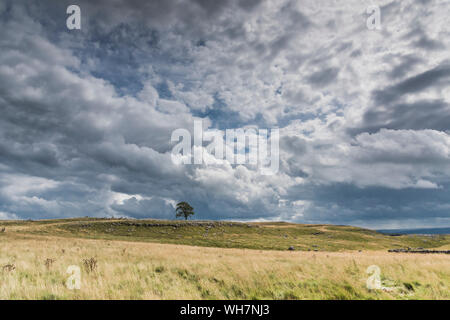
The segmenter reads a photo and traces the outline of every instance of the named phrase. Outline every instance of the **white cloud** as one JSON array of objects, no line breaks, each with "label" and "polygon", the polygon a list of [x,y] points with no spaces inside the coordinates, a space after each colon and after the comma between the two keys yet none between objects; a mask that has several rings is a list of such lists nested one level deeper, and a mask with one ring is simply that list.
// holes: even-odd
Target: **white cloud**
[{"label": "white cloud", "polygon": [[19,220],[19,217],[17,215],[5,212],[1,212],[0,210],[0,220]]}]

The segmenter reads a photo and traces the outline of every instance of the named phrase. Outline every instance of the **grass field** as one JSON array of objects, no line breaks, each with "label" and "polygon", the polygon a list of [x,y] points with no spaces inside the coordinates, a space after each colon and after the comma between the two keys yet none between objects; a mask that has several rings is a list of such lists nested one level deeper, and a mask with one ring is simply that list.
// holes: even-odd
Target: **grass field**
[{"label": "grass field", "polygon": [[[0,234],[0,299],[450,299],[450,256],[442,254],[429,255],[387,252],[388,248],[404,247],[449,248],[450,236],[387,236],[368,230],[352,227],[321,225],[301,225],[282,223],[252,223],[119,220],[120,219],[80,219],[31,221],[0,221],[0,230],[4,227],[6,231]],[[383,290],[370,290],[366,288],[367,268],[371,265],[380,266]],[[81,289],[72,291],[65,286],[68,278],[67,268],[73,264],[81,268]],[[96,264],[91,271],[84,260],[94,258]],[[296,251],[288,251],[289,246],[294,246]]]}]

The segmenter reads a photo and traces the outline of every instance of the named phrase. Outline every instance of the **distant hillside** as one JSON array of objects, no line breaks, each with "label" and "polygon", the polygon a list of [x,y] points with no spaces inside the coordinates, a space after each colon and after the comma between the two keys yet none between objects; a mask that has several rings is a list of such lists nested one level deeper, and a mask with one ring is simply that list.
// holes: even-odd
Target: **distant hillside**
[{"label": "distant hillside", "polygon": [[296,251],[330,251],[353,250],[377,250],[410,247],[434,248],[450,245],[450,236],[444,235],[427,236],[409,235],[391,236],[371,230],[348,226],[295,224],[282,222],[254,223],[247,223],[223,221],[138,220],[119,219],[79,218],[75,219],[41,220],[37,221],[0,221],[0,228],[5,227],[8,234],[14,233],[22,236],[28,234],[47,236],[147,242],[189,245],[209,247],[230,248],[242,248],[266,250],[286,250],[290,248]]}]

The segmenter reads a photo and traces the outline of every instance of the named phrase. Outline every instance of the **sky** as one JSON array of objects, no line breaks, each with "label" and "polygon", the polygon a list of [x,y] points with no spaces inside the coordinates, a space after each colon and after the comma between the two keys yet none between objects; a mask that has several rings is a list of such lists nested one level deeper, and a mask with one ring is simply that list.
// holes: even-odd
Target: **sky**
[{"label": "sky", "polygon": [[[346,224],[375,228],[450,227],[450,4],[448,0],[363,1],[307,0],[303,1],[223,0],[105,1],[0,1],[0,219],[34,219],[85,216],[173,219],[175,203],[186,200],[195,208],[195,219],[218,219]],[[171,161],[171,133],[178,128],[192,129],[195,120],[202,120],[205,128],[221,130],[243,128],[279,129],[279,171],[273,175],[263,175],[252,166],[227,163],[186,165]],[[81,8],[81,30],[68,30],[66,8],[73,3]],[[368,28],[368,7],[380,6],[380,29]]]}]

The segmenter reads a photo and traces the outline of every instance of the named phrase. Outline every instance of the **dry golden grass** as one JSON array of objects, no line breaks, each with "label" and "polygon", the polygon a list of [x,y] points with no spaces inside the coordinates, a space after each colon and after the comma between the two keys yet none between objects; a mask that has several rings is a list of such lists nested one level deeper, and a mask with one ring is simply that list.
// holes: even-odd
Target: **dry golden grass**
[{"label": "dry golden grass", "polygon": [[[0,299],[450,299],[450,257],[445,255],[394,254],[380,251],[348,252],[297,252],[212,248],[138,242],[79,239],[63,237],[31,235],[7,233],[0,240],[0,267],[12,263],[17,267],[13,271],[0,270]],[[366,289],[367,267],[374,264],[380,267],[384,286],[396,287],[393,291],[371,290]],[[69,290],[65,284],[69,275],[65,272],[70,265],[81,266],[81,290]],[[88,273],[83,266],[83,261],[94,257],[98,264],[96,270]],[[50,266],[47,259],[52,259]]]}]

